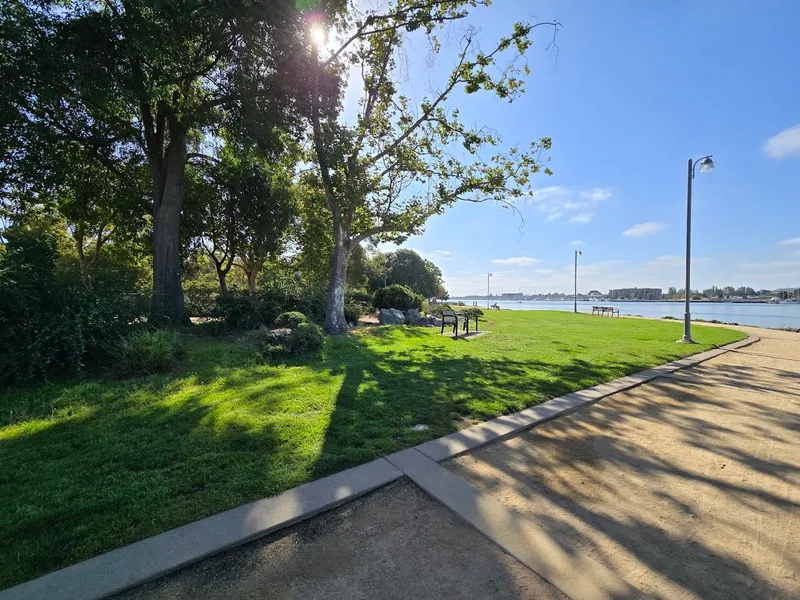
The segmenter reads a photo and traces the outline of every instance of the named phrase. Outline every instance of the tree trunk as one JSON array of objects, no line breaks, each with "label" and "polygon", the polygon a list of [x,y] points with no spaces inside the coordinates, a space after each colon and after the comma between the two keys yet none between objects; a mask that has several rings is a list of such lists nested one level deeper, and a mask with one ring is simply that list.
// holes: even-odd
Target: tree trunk
[{"label": "tree trunk", "polygon": [[185,166],[187,154],[187,144],[186,133],[180,124],[170,126],[170,140],[163,160],[159,166],[151,165],[153,180],[154,209],[153,256],[153,293],[150,318],[152,323],[176,322],[188,324],[190,321],[185,310],[181,281],[181,262],[179,238],[181,214],[186,185],[185,176]]},{"label": "tree trunk", "polygon": [[226,280],[227,271],[223,271],[221,268],[217,267],[217,273],[219,281],[220,287],[220,292],[222,296],[228,296],[228,290]]},{"label": "tree trunk", "polygon": [[254,266],[246,271],[247,278],[248,282],[248,291],[251,296],[256,294],[256,281],[259,270],[258,266]]},{"label": "tree trunk", "polygon": [[350,240],[341,226],[335,226],[334,247],[331,264],[331,274],[329,287],[327,295],[327,305],[324,326],[324,331],[329,334],[346,333],[348,328],[344,313],[344,304],[345,288],[350,251]]}]

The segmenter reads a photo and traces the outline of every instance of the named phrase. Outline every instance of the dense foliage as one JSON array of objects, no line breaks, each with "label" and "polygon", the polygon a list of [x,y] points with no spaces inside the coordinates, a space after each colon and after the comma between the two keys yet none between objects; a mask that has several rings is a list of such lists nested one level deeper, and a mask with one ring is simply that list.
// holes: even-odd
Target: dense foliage
[{"label": "dense foliage", "polygon": [[144,329],[132,332],[121,339],[113,350],[113,357],[112,372],[120,377],[133,376],[141,376],[168,371],[172,370],[183,351],[179,336],[174,331],[168,330],[149,331]]},{"label": "dense foliage", "polygon": [[274,273],[273,278],[265,282],[254,295],[240,289],[232,289],[226,294],[217,296],[215,315],[221,317],[227,329],[240,331],[261,326],[271,326],[282,313],[295,312],[301,313],[313,321],[320,322],[324,321],[325,299],[325,287],[317,283],[303,283],[290,276]]},{"label": "dense foliage", "polygon": [[310,322],[307,316],[300,312],[296,311],[289,311],[281,314],[275,319],[274,324],[277,327],[295,329],[302,323]]},{"label": "dense foliage", "polygon": [[400,310],[407,310],[412,309],[421,310],[423,301],[424,300],[422,296],[413,292],[410,288],[398,284],[395,284],[376,290],[373,299],[373,306],[378,309],[387,309],[392,308]]},{"label": "dense foliage", "polygon": [[142,316],[144,308],[136,296],[135,282],[126,279],[120,270],[95,279],[92,287],[87,287],[75,271],[59,264],[58,239],[51,231],[37,228],[16,227],[6,230],[6,245],[0,256],[0,332],[0,380],[17,381],[80,371],[88,364],[101,362],[106,358],[109,348],[134,320]]}]

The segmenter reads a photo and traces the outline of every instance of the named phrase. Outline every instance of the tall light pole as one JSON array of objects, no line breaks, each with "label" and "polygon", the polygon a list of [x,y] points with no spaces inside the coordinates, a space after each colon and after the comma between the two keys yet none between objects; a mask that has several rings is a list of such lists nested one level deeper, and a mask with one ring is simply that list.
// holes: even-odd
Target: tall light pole
[{"label": "tall light pole", "polygon": [[575,263],[574,272],[574,313],[577,313],[577,274],[578,256],[582,256],[582,251],[578,250],[575,250],[574,265]]},{"label": "tall light pole", "polygon": [[691,336],[691,316],[690,312],[691,290],[690,283],[691,249],[691,238],[692,188],[696,165],[700,163],[700,172],[709,172],[714,170],[714,164],[711,158],[712,154],[696,160],[688,159],[687,188],[687,218],[686,241],[685,290],[685,301],[684,334],[682,338],[677,341],[685,343],[696,343]]},{"label": "tall light pole", "polygon": [[492,273],[488,273],[487,276],[487,309],[489,309],[490,295],[490,279],[492,275]]}]

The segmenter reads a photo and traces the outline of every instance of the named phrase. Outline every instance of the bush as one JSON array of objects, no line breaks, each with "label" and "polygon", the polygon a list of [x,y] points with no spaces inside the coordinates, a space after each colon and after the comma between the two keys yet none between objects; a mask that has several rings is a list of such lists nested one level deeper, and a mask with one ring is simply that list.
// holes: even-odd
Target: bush
[{"label": "bush", "polygon": [[216,298],[220,290],[219,284],[215,282],[203,281],[194,281],[190,280],[184,282],[183,289],[187,312],[190,316],[201,317],[207,317],[215,314],[216,302]]},{"label": "bush", "polygon": [[360,307],[357,303],[349,303],[344,305],[344,310],[345,320],[349,323],[354,325],[357,324],[358,320],[362,313]]},{"label": "bush", "polygon": [[112,372],[116,375],[122,377],[135,377],[170,371],[175,365],[178,359],[182,354],[182,348],[179,337],[174,331],[164,330],[149,331],[144,329],[125,336],[119,340],[113,353],[114,361]]},{"label": "bush", "polygon": [[214,314],[224,320],[227,329],[238,331],[256,328],[258,326],[265,323],[262,316],[262,312],[258,296],[251,296],[245,291],[234,289],[229,291],[227,295],[218,295],[216,299]]},{"label": "bush", "polygon": [[373,294],[368,292],[365,290],[347,290],[345,298],[346,302],[356,302],[365,303],[371,306],[373,298]]},{"label": "bush", "polygon": [[305,322],[299,324],[293,333],[290,351],[297,354],[314,353],[318,352],[322,349],[323,341],[323,335],[322,330],[318,325],[309,322]]},{"label": "bush", "polygon": [[394,308],[402,311],[412,309],[421,310],[423,299],[421,295],[415,293],[409,288],[405,286],[397,284],[378,289],[375,293],[373,299],[373,306],[377,309],[385,309]]},{"label": "bush", "polygon": [[469,307],[463,311],[467,316],[471,318],[480,317],[484,316],[483,310],[478,307]]},{"label": "bush", "polygon": [[80,371],[86,363],[98,362],[108,357],[108,341],[118,338],[142,314],[143,305],[136,294],[135,282],[122,276],[95,280],[90,288],[82,282],[76,269],[58,268],[59,255],[55,235],[47,230],[15,227],[5,230],[7,242],[0,256],[0,373],[0,381],[8,382],[26,380],[49,375],[68,374]]},{"label": "bush", "polygon": [[435,305],[429,305],[425,312],[440,318],[442,317],[442,310],[453,310],[449,304],[437,304]]},{"label": "bush", "polygon": [[214,315],[223,318],[226,330],[241,331],[264,325],[269,326],[284,312],[297,312],[306,315],[310,321],[320,322],[324,321],[326,301],[326,287],[318,283],[304,284],[280,273],[270,280],[253,297],[243,290],[231,289],[227,296],[218,296]]},{"label": "bush", "polygon": [[300,312],[294,311],[289,311],[281,314],[275,319],[274,323],[275,327],[295,329],[301,324],[311,322],[305,315]]}]

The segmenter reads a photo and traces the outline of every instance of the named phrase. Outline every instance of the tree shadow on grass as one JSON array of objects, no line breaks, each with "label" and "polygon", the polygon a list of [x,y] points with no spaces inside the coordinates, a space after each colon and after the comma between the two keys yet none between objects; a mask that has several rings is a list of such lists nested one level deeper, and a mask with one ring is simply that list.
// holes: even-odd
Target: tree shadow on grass
[{"label": "tree shadow on grass", "polygon": [[[373,341],[354,340],[345,355],[332,354],[324,364],[313,367],[328,370],[333,376],[343,376],[320,454],[313,471],[315,476],[321,476],[451,433],[469,425],[502,415],[519,411],[548,399],[649,368],[653,362],[630,360],[605,361],[599,364],[577,357],[557,363],[496,357],[485,358],[475,355],[449,352],[438,343],[421,343],[388,352],[377,349]],[[412,431],[413,425],[426,425],[428,430]]]}]

